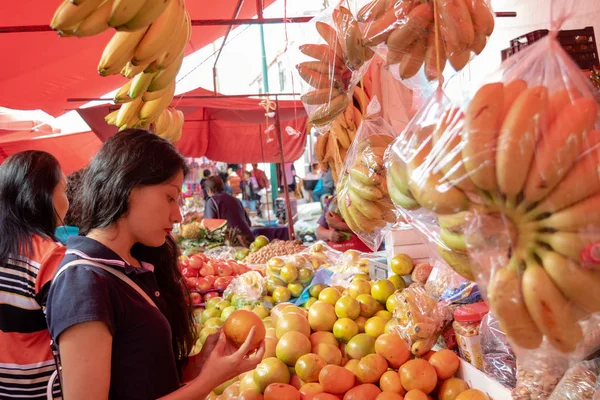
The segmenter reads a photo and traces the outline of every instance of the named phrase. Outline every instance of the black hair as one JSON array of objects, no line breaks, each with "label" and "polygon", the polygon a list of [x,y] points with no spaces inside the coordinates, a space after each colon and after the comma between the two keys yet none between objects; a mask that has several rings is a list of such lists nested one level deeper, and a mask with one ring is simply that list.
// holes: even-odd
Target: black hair
[{"label": "black hair", "polygon": [[50,240],[57,241],[54,233],[57,226],[57,216],[53,203],[53,193],[62,176],[60,165],[56,158],[50,154],[42,151],[30,151],[17,153],[7,158],[0,166],[0,265],[5,265],[9,256],[15,256],[19,255],[30,256],[33,250],[33,235],[38,235]]},{"label": "black hair", "polygon": [[218,176],[212,176],[206,180],[204,186],[205,184],[205,190],[209,191],[209,190],[214,193],[220,193],[224,191],[224,184],[222,179]]},{"label": "black hair", "polygon": [[[163,184],[172,180],[178,172],[188,173],[186,162],[173,145],[166,140],[150,132],[139,129],[126,129],[107,140],[91,162],[84,176],[79,206],[81,210],[81,233],[85,235],[94,229],[105,228],[111,225],[128,212],[130,194],[135,187]],[[185,361],[194,344],[195,338],[189,291],[184,284],[178,265],[179,248],[171,237],[167,237],[166,243],[159,247],[153,248],[137,243],[130,252],[136,259],[150,263],[156,267],[154,271],[162,296],[168,305],[165,315],[171,326],[173,346],[176,358],[180,361]]]},{"label": "black hair", "polygon": [[211,176],[211,171],[208,169],[204,169],[203,172],[203,177],[205,178],[209,178],[207,177]]},{"label": "black hair", "polygon": [[85,168],[83,168],[70,174],[66,177],[67,185],[67,189],[66,194],[70,204],[68,211],[64,219],[64,225],[80,227],[81,223],[81,212],[79,202],[76,200],[81,190],[82,186],[83,176],[85,172]]}]

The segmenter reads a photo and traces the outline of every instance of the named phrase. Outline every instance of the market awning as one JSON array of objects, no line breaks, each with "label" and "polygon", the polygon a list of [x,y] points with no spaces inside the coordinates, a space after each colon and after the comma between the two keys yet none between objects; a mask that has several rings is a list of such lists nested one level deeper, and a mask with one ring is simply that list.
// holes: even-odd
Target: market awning
[{"label": "market awning", "polygon": [[[68,97],[97,98],[121,86],[126,80],[120,76],[100,77],[97,73],[97,64],[104,48],[114,31],[110,30],[100,35],[86,38],[61,38],[54,32],[25,32],[0,34],[0,54],[4,57],[0,77],[0,106],[23,110],[40,109],[56,117],[71,109],[79,107],[85,103],[67,102]],[[60,4],[59,0],[21,0],[0,2],[0,27],[17,27],[41,25],[48,25],[56,8]],[[233,16],[238,0],[196,0],[185,3],[192,20],[221,19],[229,19]],[[214,26],[194,26],[190,44],[186,51],[187,55],[213,42],[226,33],[227,26]],[[252,18],[257,14],[256,1],[244,1],[238,18]],[[263,8],[268,6],[275,0],[262,0]]]}]

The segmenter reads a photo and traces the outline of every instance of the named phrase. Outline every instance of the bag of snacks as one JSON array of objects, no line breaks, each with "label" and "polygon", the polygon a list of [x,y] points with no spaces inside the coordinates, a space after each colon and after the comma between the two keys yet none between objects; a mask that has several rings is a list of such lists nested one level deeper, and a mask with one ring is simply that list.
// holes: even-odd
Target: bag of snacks
[{"label": "bag of snacks", "polygon": [[481,345],[483,357],[483,371],[505,386],[512,389],[516,384],[516,358],[512,349],[505,335],[501,330],[498,322],[492,313],[488,313],[481,323],[480,331],[481,339]]},{"label": "bag of snacks", "polygon": [[[396,167],[401,173],[392,174],[390,193],[400,193],[394,203],[409,213],[422,207],[434,215],[439,223],[430,230],[430,236],[442,246],[440,253],[457,272],[476,279],[484,297],[512,344],[524,349],[537,349],[543,342],[559,353],[575,355],[590,325],[582,323],[600,310],[600,265],[593,250],[600,239],[600,222],[598,210],[600,203],[600,131],[599,105],[589,81],[555,38],[559,27],[554,26],[550,35],[510,58],[485,83],[470,90],[463,102],[449,101],[441,96],[432,100],[426,109],[398,139],[393,148]],[[566,4],[557,0],[551,6]]]},{"label": "bag of snacks", "polygon": [[565,374],[548,400],[592,400],[597,390],[600,383],[599,377],[600,373],[600,359],[593,359],[595,360],[581,362],[571,367]]},{"label": "bag of snacks", "polygon": [[234,278],[224,292],[223,297],[228,298],[232,295],[236,295],[235,305],[238,306],[251,305],[267,293],[264,276],[257,271],[250,271]]},{"label": "bag of snacks", "polygon": [[362,122],[358,130],[357,135],[349,149],[344,166],[344,173],[340,176],[337,186],[337,201],[340,212],[344,220],[356,235],[368,246],[374,251],[377,251],[385,236],[385,228],[396,222],[396,215],[387,189],[384,162],[385,153],[389,145],[394,139],[395,133],[392,127],[383,119],[376,116],[380,110],[379,103],[375,97],[369,105],[368,114]]}]

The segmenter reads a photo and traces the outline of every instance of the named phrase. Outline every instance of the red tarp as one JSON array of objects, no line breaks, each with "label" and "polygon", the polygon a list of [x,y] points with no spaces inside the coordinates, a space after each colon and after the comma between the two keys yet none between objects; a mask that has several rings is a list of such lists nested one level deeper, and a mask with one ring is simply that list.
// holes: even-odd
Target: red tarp
[{"label": "red tarp", "polygon": [[[205,156],[212,160],[236,163],[281,162],[277,133],[274,128],[274,119],[270,118],[267,125],[264,108],[259,105],[260,98],[194,98],[194,96],[209,96],[213,93],[200,88],[174,99],[172,105],[184,112],[186,120],[182,140],[176,144],[182,154],[189,157],[198,157]],[[306,140],[305,128],[306,122],[306,113],[300,101],[279,101],[279,110],[283,139],[284,158],[286,162],[294,161],[301,157],[304,152]],[[104,140],[116,133],[117,128],[106,124],[103,117],[117,107],[113,105],[104,105],[95,107],[77,110],[98,137]],[[298,131],[299,135],[291,135],[285,130],[288,126]],[[273,128],[268,135],[264,132],[272,124]]]},{"label": "red tarp", "polygon": [[[66,102],[69,97],[97,98],[121,86],[126,80],[120,76],[100,77],[97,73],[97,64],[104,48],[114,31],[110,30],[100,35],[86,38],[59,38],[54,32],[0,33],[0,52],[4,61],[0,69],[0,106],[24,110],[41,109],[54,116],[62,115],[66,110],[80,107],[83,103]],[[0,5],[0,27],[39,25],[48,25],[56,8],[60,5],[60,0],[1,0]],[[193,0],[185,2],[192,20],[207,19],[228,19],[232,17],[238,0]],[[195,26],[186,53],[190,53],[211,43],[225,34],[227,26]],[[256,1],[245,1],[238,18],[251,18],[256,15]],[[269,6],[275,0],[263,0],[264,7]]]}]

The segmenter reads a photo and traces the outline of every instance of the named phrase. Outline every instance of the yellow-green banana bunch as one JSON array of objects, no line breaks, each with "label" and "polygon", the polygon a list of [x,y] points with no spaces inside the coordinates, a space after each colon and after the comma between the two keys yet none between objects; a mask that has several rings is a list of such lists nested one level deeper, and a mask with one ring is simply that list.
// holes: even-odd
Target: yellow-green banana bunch
[{"label": "yellow-green banana bunch", "polygon": [[[388,165],[388,184],[392,200],[399,207],[410,210],[423,206],[439,216],[441,254],[452,267],[464,276],[472,278],[468,253],[495,250],[507,255],[507,265],[501,265],[492,273],[487,290],[491,309],[512,341],[523,348],[537,348],[545,337],[556,348],[564,352],[573,351],[584,336],[578,320],[600,310],[600,259],[594,250],[600,239],[600,155],[599,106],[590,92],[586,94],[573,88],[553,90],[543,85],[530,85],[521,79],[505,83],[491,83],[480,87],[463,111],[448,106],[436,123],[413,128],[411,143],[399,153],[405,157],[392,157]],[[491,232],[495,223],[499,228],[493,234],[486,234],[486,229]]]},{"label": "yellow-green banana bunch", "polygon": [[347,8],[340,6],[333,11],[332,17],[335,27],[319,20],[316,24],[316,29],[326,44],[304,44],[299,47],[300,52],[314,60],[299,63],[296,67],[300,76],[311,88],[300,98],[306,106],[311,108],[309,122],[317,127],[327,125],[333,121],[345,111],[351,102],[351,97],[349,93],[352,89],[354,73],[359,71],[374,55],[373,51],[363,45],[361,32],[357,22]]},{"label": "yellow-green banana bunch", "polygon": [[[400,77],[404,80],[415,75],[424,64],[426,77],[430,80],[438,79],[438,71],[443,71],[448,61],[456,71],[462,70],[469,61],[472,53],[480,54],[486,46],[487,38],[492,34],[495,25],[494,16],[486,0],[372,0],[358,11],[357,18],[364,26],[363,45],[373,47],[385,43],[387,50],[387,64],[398,65]],[[438,18],[434,18],[436,10]],[[436,19],[438,28],[436,33]]]},{"label": "yellow-green banana bunch", "polygon": [[[389,223],[396,223],[396,217],[393,204],[388,193],[384,163],[385,152],[393,140],[393,136],[376,133],[361,139],[355,143],[350,151],[354,159],[347,160],[345,164],[346,168],[337,187],[337,195],[338,205],[341,214],[347,224],[359,237],[363,234],[375,234]],[[379,243],[375,241],[372,247],[378,247]],[[368,240],[362,239],[369,246]]]},{"label": "yellow-green banana bunch", "polygon": [[182,135],[184,120],[184,116],[183,112],[174,108],[169,107],[163,110],[151,128],[152,131],[159,136],[164,138],[173,143],[179,141]]}]

